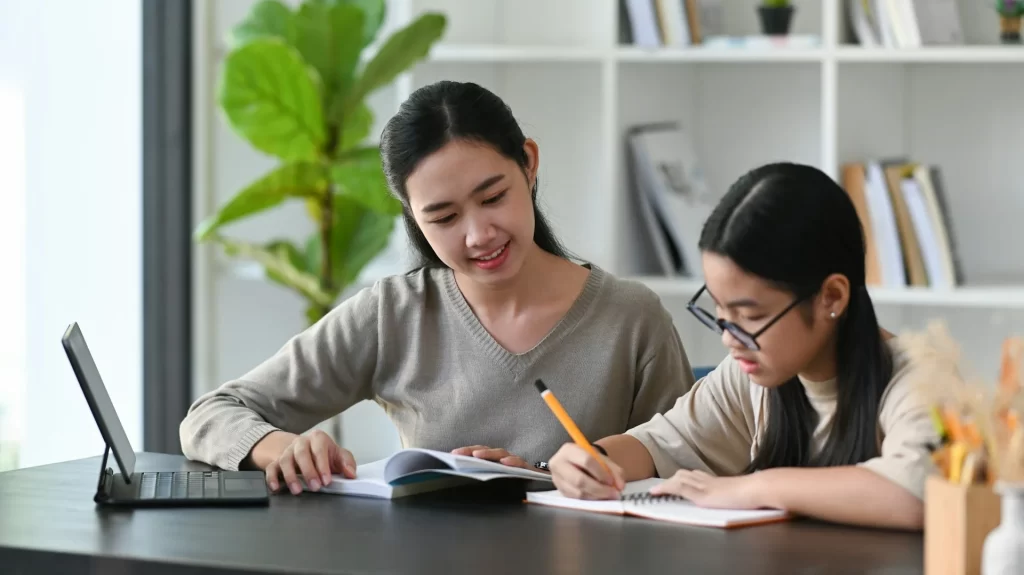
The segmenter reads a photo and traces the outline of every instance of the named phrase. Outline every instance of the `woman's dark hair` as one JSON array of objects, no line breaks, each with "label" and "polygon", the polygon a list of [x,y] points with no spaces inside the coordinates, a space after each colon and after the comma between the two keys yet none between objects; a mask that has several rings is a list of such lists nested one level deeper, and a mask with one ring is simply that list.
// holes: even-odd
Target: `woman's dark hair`
[{"label": "woman's dark hair", "polygon": [[[418,253],[421,267],[439,267],[444,265],[422,233],[411,212],[406,185],[407,178],[423,159],[453,140],[472,141],[490,146],[501,154],[515,161],[525,172],[527,161],[524,145],[526,138],[508,106],[495,94],[474,83],[450,81],[440,81],[415,90],[383,128],[380,146],[383,167],[389,186],[402,202],[404,223],[412,245]],[[537,184],[535,179],[532,194],[535,222],[534,241],[543,250],[561,257],[570,257],[537,207]]]},{"label": "woman's dark hair", "polygon": [[863,230],[852,202],[841,187],[815,167],[790,163],[772,163],[747,172],[731,187],[705,223],[699,242],[700,250],[725,256],[743,269],[801,297],[809,298],[818,293],[825,279],[832,274],[842,274],[851,282],[850,304],[838,321],[837,354],[837,403],[831,432],[820,453],[812,454],[811,439],[818,419],[797,376],[768,392],[769,413],[765,437],[747,471],[777,467],[851,465],[877,455],[877,418],[881,397],[892,375],[892,357],[882,337],[871,299],[865,287],[865,243]]}]

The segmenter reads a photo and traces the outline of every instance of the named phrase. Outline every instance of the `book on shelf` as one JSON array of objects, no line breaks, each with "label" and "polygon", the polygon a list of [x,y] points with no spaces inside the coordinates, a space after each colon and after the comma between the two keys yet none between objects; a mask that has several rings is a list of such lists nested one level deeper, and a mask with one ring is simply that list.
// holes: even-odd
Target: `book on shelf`
[{"label": "book on shelf", "polygon": [[866,247],[866,283],[871,286],[898,287],[909,286],[950,289],[964,284],[964,277],[941,169],[937,166],[913,162],[900,157],[844,163],[841,169],[841,183],[853,202],[863,229]]},{"label": "book on shelf", "polygon": [[355,479],[349,479],[339,474],[333,475],[331,483],[320,488],[318,493],[392,499],[464,485],[501,480],[511,480],[551,482],[550,475],[536,471],[511,466],[467,456],[420,448],[405,448],[387,458],[357,466]]},{"label": "book on shelf", "polygon": [[619,0],[620,43],[648,47],[679,47],[702,44],[703,38],[708,36],[721,35],[724,31],[724,11],[723,0]]},{"label": "book on shelf", "polygon": [[845,0],[849,25],[848,35],[866,48],[915,48],[930,45],[964,45],[963,28],[957,0]]},{"label": "book on shelf", "polygon": [[682,125],[674,122],[633,125],[627,132],[627,164],[632,190],[632,198],[640,216],[661,274],[671,276],[702,277],[701,260],[698,244],[703,225],[718,201],[704,174],[689,133]]},{"label": "book on shelf", "polygon": [[782,510],[768,509],[729,509],[701,507],[683,498],[671,496],[651,496],[649,490],[663,480],[655,478],[629,482],[618,500],[583,500],[566,497],[556,490],[528,492],[526,496],[527,503],[591,512],[627,516],[687,525],[725,529],[779,522],[791,519],[791,515]]}]

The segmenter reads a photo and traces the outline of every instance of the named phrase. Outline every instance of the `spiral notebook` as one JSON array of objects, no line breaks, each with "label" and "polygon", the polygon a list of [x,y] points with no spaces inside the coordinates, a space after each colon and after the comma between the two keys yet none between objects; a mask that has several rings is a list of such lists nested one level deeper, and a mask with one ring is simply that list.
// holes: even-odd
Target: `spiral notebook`
[{"label": "spiral notebook", "polygon": [[654,520],[706,527],[731,528],[765,524],[788,520],[792,517],[786,511],[771,509],[720,509],[700,507],[682,498],[674,496],[654,496],[649,493],[650,488],[663,480],[656,478],[628,483],[619,500],[594,501],[569,498],[554,490],[527,492],[527,502],[538,504],[586,511],[639,517]]}]

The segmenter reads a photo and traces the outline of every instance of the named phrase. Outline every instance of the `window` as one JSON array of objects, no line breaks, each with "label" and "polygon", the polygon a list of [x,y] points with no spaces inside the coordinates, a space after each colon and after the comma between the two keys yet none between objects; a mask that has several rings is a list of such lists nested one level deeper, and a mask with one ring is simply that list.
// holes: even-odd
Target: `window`
[{"label": "window", "polygon": [[22,467],[101,455],[104,444],[59,341],[68,324],[79,322],[127,433],[135,448],[142,449],[142,237],[141,233],[142,97],[141,1],[107,0],[68,2],[57,0],[0,0],[0,159],[0,251],[3,255],[0,305],[0,467]]},{"label": "window", "polygon": [[6,81],[0,76],[0,151],[0,188],[3,192],[4,207],[0,212],[0,247],[4,256],[4,280],[0,286],[0,348],[0,471],[17,467],[23,427],[22,418],[26,377],[26,307],[25,288],[26,284],[25,247],[25,129],[24,98],[19,87],[9,77]]}]

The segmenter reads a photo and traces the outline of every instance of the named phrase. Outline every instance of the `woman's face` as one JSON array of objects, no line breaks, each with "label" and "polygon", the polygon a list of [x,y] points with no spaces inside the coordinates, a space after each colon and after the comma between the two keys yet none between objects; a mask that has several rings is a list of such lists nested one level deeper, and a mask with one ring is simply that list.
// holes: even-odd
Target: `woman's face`
[{"label": "woman's face", "polygon": [[538,153],[536,144],[528,139],[525,146],[528,162],[525,172],[517,163],[484,144],[456,140],[449,143],[422,161],[408,178],[406,183],[409,205],[417,224],[440,259],[458,273],[488,285],[498,285],[516,276],[529,252],[534,248],[534,218],[531,191],[536,175]]},{"label": "woman's face", "polygon": [[820,369],[835,329],[835,321],[828,315],[837,307],[819,295],[785,311],[796,300],[794,294],[780,289],[764,279],[746,272],[726,256],[704,252],[702,259],[708,293],[714,302],[714,312],[717,317],[733,322],[751,334],[755,334],[783,312],[780,318],[756,338],[760,351],[750,350],[725,329],[722,335],[722,342],[754,383],[767,387],[775,387],[784,383],[800,372],[813,379],[830,377],[826,361],[824,370]]}]

